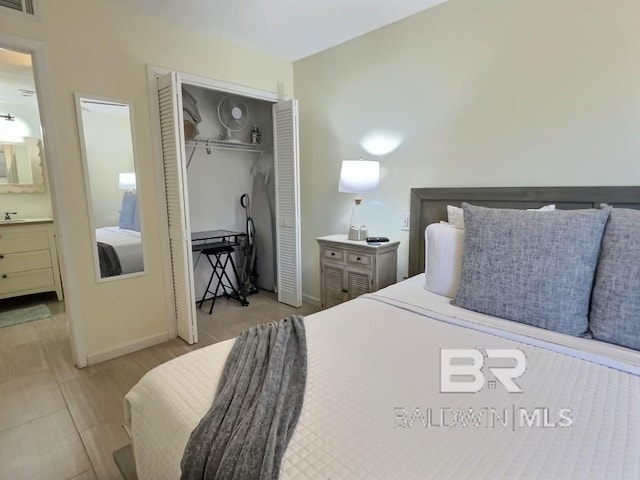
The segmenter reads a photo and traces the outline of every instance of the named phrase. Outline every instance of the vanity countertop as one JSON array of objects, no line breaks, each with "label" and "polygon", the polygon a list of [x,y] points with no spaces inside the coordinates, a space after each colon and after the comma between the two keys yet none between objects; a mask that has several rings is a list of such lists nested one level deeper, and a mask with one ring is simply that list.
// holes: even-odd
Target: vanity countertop
[{"label": "vanity countertop", "polygon": [[44,217],[42,218],[37,218],[17,219],[13,219],[8,221],[0,219],[0,226],[15,226],[32,224],[43,223],[49,223],[53,222],[53,218]]}]

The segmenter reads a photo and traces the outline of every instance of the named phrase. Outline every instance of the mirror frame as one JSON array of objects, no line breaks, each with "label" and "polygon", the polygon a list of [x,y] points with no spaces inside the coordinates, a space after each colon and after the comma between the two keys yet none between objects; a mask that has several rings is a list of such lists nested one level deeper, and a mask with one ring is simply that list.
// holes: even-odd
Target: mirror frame
[{"label": "mirror frame", "polygon": [[[135,133],[134,128],[134,112],[132,103],[124,100],[76,92],[74,94],[82,163],[85,188],[85,197],[89,222],[90,235],[94,260],[94,270],[97,283],[102,283],[123,280],[148,274],[146,247],[144,240],[144,216],[140,200],[140,181]],[[129,118],[133,160],[133,170],[136,175],[137,208],[139,210],[143,271],[129,273],[106,277],[101,276],[97,243],[91,185],[89,173],[89,167],[83,122],[81,101],[86,99],[100,102],[125,105],[129,108]]]},{"label": "mirror frame", "polygon": [[46,191],[45,177],[44,172],[44,160],[43,156],[44,152],[42,139],[34,137],[37,141],[38,151],[36,155],[32,155],[29,157],[33,183],[29,184],[0,184],[0,193],[41,193]]}]

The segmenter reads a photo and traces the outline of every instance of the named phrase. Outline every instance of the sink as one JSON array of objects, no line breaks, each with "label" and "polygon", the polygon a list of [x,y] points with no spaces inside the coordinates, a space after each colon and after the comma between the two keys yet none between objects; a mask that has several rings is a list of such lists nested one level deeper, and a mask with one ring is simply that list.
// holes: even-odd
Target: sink
[{"label": "sink", "polygon": [[17,223],[23,222],[26,220],[24,219],[14,219],[10,220],[0,220],[0,224],[4,224]]}]

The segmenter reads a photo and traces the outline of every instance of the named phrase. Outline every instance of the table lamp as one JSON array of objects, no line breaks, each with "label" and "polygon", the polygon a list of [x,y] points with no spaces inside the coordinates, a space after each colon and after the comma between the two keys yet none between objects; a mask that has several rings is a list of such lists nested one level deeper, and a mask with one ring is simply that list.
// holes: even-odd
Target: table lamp
[{"label": "table lamp", "polygon": [[366,161],[361,159],[359,160],[346,160],[342,162],[338,191],[345,193],[354,193],[355,195],[353,208],[348,235],[349,240],[361,241],[366,239],[368,235],[367,229],[362,220],[362,199],[360,194],[374,190],[378,187],[380,174],[378,161]]}]

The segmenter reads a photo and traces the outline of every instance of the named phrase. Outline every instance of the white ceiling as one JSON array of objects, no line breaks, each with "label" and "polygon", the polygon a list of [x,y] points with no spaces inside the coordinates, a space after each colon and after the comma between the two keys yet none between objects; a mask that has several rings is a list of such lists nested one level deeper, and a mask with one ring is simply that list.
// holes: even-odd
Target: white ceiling
[{"label": "white ceiling", "polygon": [[326,49],[439,4],[447,0],[204,0],[117,0],[146,14],[158,17],[168,22],[174,22],[184,27],[223,38],[291,60],[297,60]]},{"label": "white ceiling", "polygon": [[[224,0],[117,0],[130,7],[159,18],[166,22],[175,22],[184,27],[219,37],[290,60],[297,60],[326,49],[446,1],[440,0]],[[36,95],[24,93],[35,91],[30,55],[0,49],[0,103],[14,103],[30,105],[37,105]]]}]

